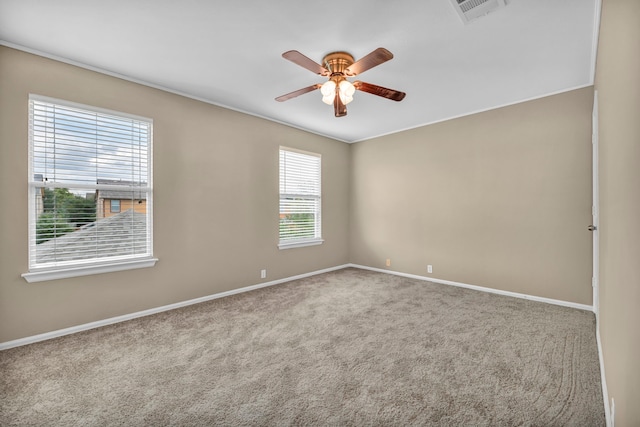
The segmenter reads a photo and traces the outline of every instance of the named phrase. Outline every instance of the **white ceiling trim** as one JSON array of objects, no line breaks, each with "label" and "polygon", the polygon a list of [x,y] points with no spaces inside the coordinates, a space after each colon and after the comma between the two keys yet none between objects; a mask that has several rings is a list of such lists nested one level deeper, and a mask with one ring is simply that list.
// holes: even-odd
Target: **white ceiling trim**
[{"label": "white ceiling trim", "polygon": [[[270,118],[235,108],[185,93],[166,87],[89,65],[15,44],[4,40],[0,40],[0,45],[71,65],[117,78],[184,97],[219,107],[262,119],[330,139],[346,143],[356,143],[365,141],[443,122],[510,106],[588,87],[593,86],[594,81],[596,58],[596,51],[593,55],[593,65],[592,78],[590,83],[518,101],[478,110],[438,120],[396,130],[353,141],[349,141],[341,139],[328,135],[316,132]],[[597,34],[595,34],[595,44],[597,50]],[[599,16],[596,22],[599,23]],[[596,0],[598,4],[601,0]]]},{"label": "white ceiling trim", "polygon": [[0,39],[0,45],[4,46],[49,59],[113,77],[159,90],[219,107],[262,119],[323,137],[341,142],[351,143],[348,141],[300,127],[268,117],[219,103],[156,84],[132,77],[93,66],[76,61],[23,46]]},{"label": "white ceiling trim", "polygon": [[481,109],[466,113],[418,125],[401,129],[384,134],[378,135],[355,141],[352,141],[352,143],[362,142],[373,139],[402,132],[427,126],[448,121],[481,113],[494,110],[527,102],[560,94],[593,86],[593,82],[588,84],[582,85],[549,93],[533,97],[526,99],[491,107],[485,109]]}]

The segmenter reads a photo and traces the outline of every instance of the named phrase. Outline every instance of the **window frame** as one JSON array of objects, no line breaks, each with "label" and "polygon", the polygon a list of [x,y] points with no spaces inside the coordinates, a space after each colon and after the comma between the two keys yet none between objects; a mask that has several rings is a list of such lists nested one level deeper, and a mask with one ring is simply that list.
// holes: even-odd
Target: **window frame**
[{"label": "window frame", "polygon": [[[117,199],[110,199],[110,213],[121,213],[121,200]],[[117,202],[117,210],[114,210],[114,202]]]},{"label": "window frame", "polygon": [[288,239],[282,239],[280,232],[280,225],[278,227],[278,232],[279,240],[278,247],[280,250],[287,249],[319,245],[323,243],[322,232],[322,156],[321,154],[284,146],[280,146],[278,151],[279,193],[279,219],[278,224],[280,224],[280,216],[282,213],[280,207],[284,193],[281,193],[280,190],[282,183],[281,179],[282,175],[281,152],[290,152],[317,158],[319,162],[318,175],[317,180],[318,194],[313,196],[296,194],[296,197],[317,201],[317,210],[315,213],[314,238]]},{"label": "window frame", "polygon": [[[34,94],[29,94],[28,103],[29,122],[28,127],[28,196],[28,243],[29,271],[21,276],[29,283],[133,269],[152,267],[158,260],[153,254],[153,120],[149,118],[131,114]],[[147,154],[147,185],[143,189],[147,195],[146,241],[148,249],[145,254],[135,255],[125,255],[108,259],[64,261],[56,265],[39,266],[33,261],[32,244],[36,237],[36,192],[47,188],[51,189],[60,188],[81,188],[93,189],[86,184],[46,182],[38,182],[34,174],[34,150],[35,140],[31,121],[33,113],[34,102],[42,102],[99,114],[149,123],[149,132]],[[95,188],[105,187],[96,183]]]}]

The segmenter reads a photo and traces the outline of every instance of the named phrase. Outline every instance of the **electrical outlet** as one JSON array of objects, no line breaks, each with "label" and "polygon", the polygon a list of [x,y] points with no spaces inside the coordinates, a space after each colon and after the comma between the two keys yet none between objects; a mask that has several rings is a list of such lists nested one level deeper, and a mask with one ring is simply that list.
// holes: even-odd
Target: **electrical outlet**
[{"label": "electrical outlet", "polygon": [[391,266],[391,259],[386,259],[386,266],[389,267]]},{"label": "electrical outlet", "polygon": [[427,268],[427,272],[429,273],[433,273],[433,270],[432,265],[428,265]]},{"label": "electrical outlet", "polygon": [[262,279],[266,278],[267,271],[266,269],[262,269],[261,272],[261,277]]}]

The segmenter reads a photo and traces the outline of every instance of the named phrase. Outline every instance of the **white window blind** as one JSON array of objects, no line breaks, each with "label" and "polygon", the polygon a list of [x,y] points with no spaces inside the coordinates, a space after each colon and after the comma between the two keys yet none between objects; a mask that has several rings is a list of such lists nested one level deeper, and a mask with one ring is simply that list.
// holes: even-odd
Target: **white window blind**
[{"label": "white window blind", "polygon": [[322,243],[321,234],[321,156],[317,154],[304,152],[287,148],[280,147],[280,219],[279,232],[281,248]]},{"label": "white window blind", "polygon": [[[94,265],[111,265],[152,257],[152,179],[151,169],[152,120],[39,96],[31,95],[29,101],[29,200],[29,271],[56,270]],[[119,212],[112,212],[113,205],[119,205]]]}]

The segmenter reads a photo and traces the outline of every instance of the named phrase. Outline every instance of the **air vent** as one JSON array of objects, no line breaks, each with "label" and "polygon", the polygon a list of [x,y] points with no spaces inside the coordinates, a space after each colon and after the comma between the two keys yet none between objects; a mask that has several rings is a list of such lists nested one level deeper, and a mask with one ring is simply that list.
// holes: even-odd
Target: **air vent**
[{"label": "air vent", "polygon": [[504,7],[506,5],[505,0],[450,0],[455,9],[462,21],[466,24],[489,13]]}]

